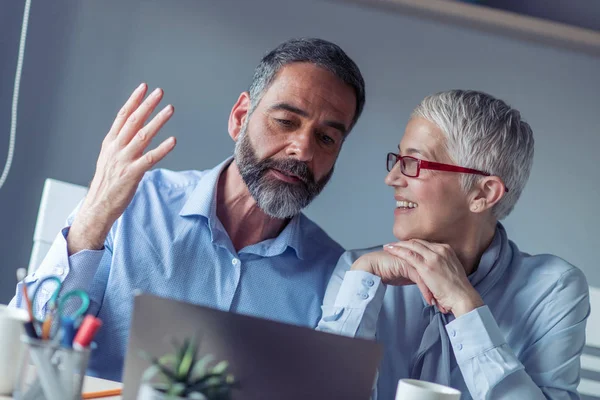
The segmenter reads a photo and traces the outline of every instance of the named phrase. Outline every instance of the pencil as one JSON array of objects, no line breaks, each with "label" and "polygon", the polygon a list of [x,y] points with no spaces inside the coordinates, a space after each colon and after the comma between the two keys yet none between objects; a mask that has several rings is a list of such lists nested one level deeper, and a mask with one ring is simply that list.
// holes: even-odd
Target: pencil
[{"label": "pencil", "polygon": [[92,392],[83,393],[82,395],[82,399],[94,399],[107,397],[114,396],[119,396],[122,394],[122,390],[123,389],[120,388],[116,389],[106,390],[102,391]]},{"label": "pencil", "polygon": [[42,327],[42,340],[46,340],[50,339],[50,333],[52,325],[52,316],[50,313],[43,322]]},{"label": "pencil", "polygon": [[23,283],[23,296],[25,300],[26,306],[30,320],[33,321],[34,321],[33,313],[32,309],[32,305],[29,298],[26,285],[27,284]]},{"label": "pencil", "polygon": [[26,276],[26,271],[24,268],[21,268],[17,269],[17,278],[18,282],[22,282],[23,296],[27,310],[27,311],[29,315],[30,321],[35,322],[33,314],[33,308],[30,300],[28,294],[27,285],[24,279]]}]

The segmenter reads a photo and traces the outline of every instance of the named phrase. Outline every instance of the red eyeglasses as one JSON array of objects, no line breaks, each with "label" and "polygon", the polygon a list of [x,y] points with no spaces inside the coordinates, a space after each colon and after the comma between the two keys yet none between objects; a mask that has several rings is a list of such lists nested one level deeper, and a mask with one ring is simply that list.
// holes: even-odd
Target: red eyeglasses
[{"label": "red eyeglasses", "polygon": [[[425,169],[450,172],[474,174],[486,176],[491,176],[491,174],[482,171],[453,165],[434,162],[422,160],[411,156],[401,156],[395,153],[390,153],[387,154],[386,166],[388,171],[391,171],[396,164],[399,163],[401,173],[408,177],[418,177],[421,169]],[[504,189],[508,192],[508,188]]]}]

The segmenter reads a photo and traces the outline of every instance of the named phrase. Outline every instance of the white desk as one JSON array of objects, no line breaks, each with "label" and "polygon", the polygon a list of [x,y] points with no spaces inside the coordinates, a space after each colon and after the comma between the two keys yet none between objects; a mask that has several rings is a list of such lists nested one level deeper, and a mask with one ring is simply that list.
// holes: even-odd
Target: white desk
[{"label": "white desk", "polygon": [[[120,388],[122,387],[122,383],[91,377],[86,376],[84,382],[84,392],[94,392],[113,389]],[[114,400],[121,399],[121,396],[113,396],[111,397],[105,397],[101,400]],[[12,397],[0,396],[0,400],[12,400]]]}]

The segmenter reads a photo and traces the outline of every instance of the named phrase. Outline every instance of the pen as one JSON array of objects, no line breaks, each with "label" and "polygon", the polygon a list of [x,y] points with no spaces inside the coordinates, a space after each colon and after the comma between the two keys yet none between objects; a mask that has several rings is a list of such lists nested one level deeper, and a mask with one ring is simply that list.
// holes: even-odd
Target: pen
[{"label": "pen", "polygon": [[27,271],[23,268],[18,268],[16,272],[18,282],[22,282],[22,292],[25,303],[26,309],[29,317],[28,321],[24,322],[24,328],[25,332],[30,338],[37,339],[39,338],[34,324],[34,320],[31,302],[28,295],[27,286],[24,280]]},{"label": "pen", "polygon": [[85,316],[83,321],[77,332],[73,341],[73,349],[82,349],[88,347],[92,341],[95,335],[98,330],[102,325],[102,321],[99,319],[89,314]]},{"label": "pen", "polygon": [[122,393],[122,389],[118,388],[120,389],[103,390],[105,391],[90,392],[84,393],[82,395],[82,399],[94,399],[113,396],[120,396]]},{"label": "pen", "polygon": [[27,284],[23,281],[26,276],[26,271],[24,268],[20,268],[18,269],[17,270],[17,278],[19,282],[23,282],[22,284],[23,298],[24,298],[28,314],[31,321],[33,321],[34,320],[31,301],[30,300],[28,294],[27,288]]},{"label": "pen", "polygon": [[53,313],[49,312],[43,322],[42,327],[42,337],[41,335],[42,340],[49,340],[50,338],[50,332],[52,325],[52,314]]},{"label": "pen", "polygon": [[36,329],[33,322],[31,321],[27,321],[23,323],[25,332],[30,338],[35,339],[39,339]]},{"label": "pen", "polygon": [[69,317],[62,317],[61,320],[62,335],[61,338],[61,346],[68,348],[72,348],[74,338],[76,332],[74,319]]}]

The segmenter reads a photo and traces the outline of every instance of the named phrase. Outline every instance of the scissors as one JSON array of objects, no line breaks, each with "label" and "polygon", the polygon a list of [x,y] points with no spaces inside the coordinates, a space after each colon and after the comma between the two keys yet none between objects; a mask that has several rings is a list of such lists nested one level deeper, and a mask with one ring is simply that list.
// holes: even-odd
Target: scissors
[{"label": "scissors", "polygon": [[[46,282],[52,281],[56,283],[56,288],[49,299],[48,306],[48,311],[44,320],[35,319],[36,324],[40,327],[38,334],[43,340],[51,339],[52,333],[52,323],[54,318],[54,314],[57,313],[61,325],[65,325],[72,330],[87,312],[89,308],[90,301],[88,293],[82,290],[72,290],[59,296],[62,286],[61,280],[56,276],[46,276],[40,280],[34,291],[30,302],[34,305],[39,290],[41,289]],[[66,314],[65,309],[66,303],[73,298],[79,298],[81,302],[79,308],[71,314]],[[59,326],[55,325],[57,330]]]}]

